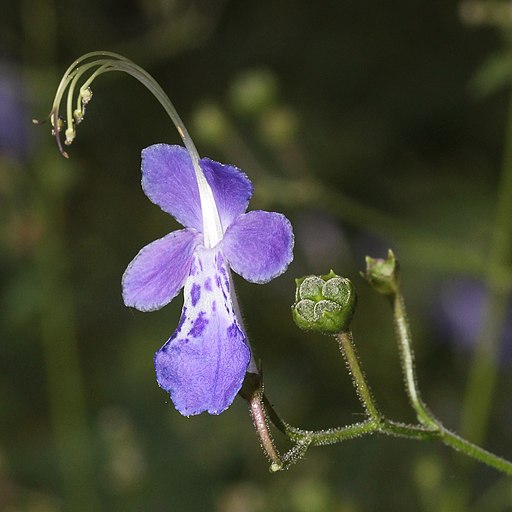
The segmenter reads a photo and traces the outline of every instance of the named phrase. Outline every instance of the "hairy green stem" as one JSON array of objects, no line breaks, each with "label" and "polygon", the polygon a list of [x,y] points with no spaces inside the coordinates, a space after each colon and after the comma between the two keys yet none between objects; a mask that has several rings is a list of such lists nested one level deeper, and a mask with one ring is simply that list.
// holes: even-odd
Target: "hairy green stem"
[{"label": "hairy green stem", "polygon": [[[305,447],[302,456],[309,445],[318,446],[329,445],[375,433],[417,440],[423,440],[438,439],[448,446],[466,455],[506,474],[512,475],[512,463],[475,445],[446,429],[438,422],[435,427],[427,427],[423,425],[410,425],[386,419],[378,413],[377,417],[363,422],[343,427],[319,430],[304,430],[291,426],[281,419],[270,403],[267,397],[263,393],[257,402],[257,415],[253,414],[257,428],[263,447],[273,463],[271,468],[273,471],[286,468],[287,454],[280,456],[274,444],[268,429],[267,418],[291,441]],[[253,407],[251,402],[251,411]]]},{"label": "hairy green stem", "polygon": [[362,369],[361,369],[355,348],[351,331],[343,331],[335,335],[352,377],[354,386],[362,404],[369,418],[377,423],[380,422],[381,416],[371,392]]},{"label": "hairy green stem", "polygon": [[464,454],[507,474],[512,476],[512,463],[485,450],[469,442],[438,424],[435,429],[426,427],[422,425],[409,425],[382,418],[379,412],[380,419],[370,419],[366,421],[343,427],[315,431],[298,429],[289,425],[280,418],[271,405],[267,397],[263,394],[262,401],[266,415],[291,441],[298,442],[306,441],[315,446],[329,445],[375,433],[418,440],[439,439],[452,448]]},{"label": "hairy green stem", "polygon": [[504,459],[466,440],[454,433],[440,426],[439,436],[443,443],[464,454],[504,473],[512,476],[512,462]]},{"label": "hairy green stem", "polygon": [[389,296],[392,304],[395,332],[398,343],[401,365],[403,371],[406,390],[409,400],[417,415],[418,420],[424,425],[437,429],[438,423],[433,417],[421,398],[416,376],[415,367],[414,353],[412,349],[412,337],[406,311],[403,296],[398,288],[397,294]]},{"label": "hairy green stem", "polygon": [[[415,372],[411,333],[404,303],[397,276],[395,276],[394,292],[387,295],[391,300],[396,332],[405,384],[410,403],[417,414],[419,425],[410,425],[386,419],[379,410],[370,390],[357,356],[351,331],[346,330],[335,335],[353,380],[353,384],[367,415],[366,421],[342,427],[315,431],[299,429],[288,424],[280,418],[263,392],[261,383],[249,401],[254,422],[266,453],[273,462],[271,470],[275,471],[286,468],[304,455],[310,445],[318,446],[338,443],[346,440],[376,433],[419,440],[438,439],[451,448],[511,476],[512,474],[512,463],[477,446],[445,428],[432,414],[422,400],[417,383]],[[296,444],[282,457],[276,449],[268,427],[269,420],[291,441]]]},{"label": "hairy green stem", "polygon": [[392,304],[396,335],[399,347],[401,362],[407,393],[411,404],[417,414],[418,420],[426,427],[435,432],[437,437],[447,445],[468,456],[512,476],[512,463],[483,449],[448,430],[437,420],[422,401],[417,382],[414,363],[414,353],[412,347],[412,338],[403,297],[401,293],[399,284],[397,281],[397,292],[389,296]]}]

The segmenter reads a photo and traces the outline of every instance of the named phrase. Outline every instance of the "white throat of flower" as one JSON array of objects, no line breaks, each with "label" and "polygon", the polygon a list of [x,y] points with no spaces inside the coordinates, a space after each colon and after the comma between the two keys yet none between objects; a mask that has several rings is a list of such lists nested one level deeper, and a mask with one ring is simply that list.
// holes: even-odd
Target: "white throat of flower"
[{"label": "white throat of flower", "polygon": [[[212,248],[223,238],[223,232],[219,215],[212,190],[207,181],[199,163],[199,157],[194,144],[184,124],[169,98],[151,75],[131,61],[115,53],[102,51],[85,54],[75,61],[66,71],[58,87],[49,117],[59,150],[63,156],[68,157],[68,153],[64,150],[60,137],[60,132],[67,122],[64,143],[70,146],[76,135],[76,127],[84,118],[86,106],[92,98],[91,84],[97,77],[106,72],[117,71],[125,72],[137,79],[152,93],[164,108],[176,127],[192,160],[198,187],[202,216],[204,243],[205,248]],[[61,119],[59,115],[59,107],[67,89],[66,114],[66,119]],[[76,107],[73,111],[74,94],[79,81],[85,74],[86,78],[79,89],[76,99]],[[36,124],[41,122],[34,120]]]},{"label": "white throat of flower", "polygon": [[207,182],[203,173],[199,166],[200,165],[195,166],[196,177],[198,184],[201,205],[202,213],[203,228],[204,246],[208,248],[215,247],[222,238],[223,234],[218,212],[211,188]]},{"label": "white throat of flower", "polygon": [[191,157],[195,173],[198,186],[202,215],[204,246],[210,248],[216,246],[223,236],[223,232],[218,211],[211,187],[210,187],[200,166],[197,151],[187,131],[182,132],[185,126],[177,128]]}]

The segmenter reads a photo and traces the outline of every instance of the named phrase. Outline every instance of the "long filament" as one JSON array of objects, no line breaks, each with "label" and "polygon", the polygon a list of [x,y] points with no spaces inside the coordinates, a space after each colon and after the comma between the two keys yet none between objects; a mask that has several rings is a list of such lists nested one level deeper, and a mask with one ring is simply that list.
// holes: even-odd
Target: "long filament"
[{"label": "long filament", "polygon": [[50,115],[59,149],[63,155],[67,157],[67,153],[63,149],[59,132],[59,108],[66,89],[68,89],[68,93],[66,105],[67,117],[66,144],[71,144],[75,134],[75,123],[72,110],[73,98],[77,84],[81,77],[93,68],[97,68],[80,88],[77,100],[77,110],[82,109],[82,99],[84,92],[99,75],[112,71],[122,71],[137,79],[151,92],[160,103],[171,119],[184,143],[192,162],[198,186],[202,213],[204,243],[205,247],[214,247],[222,238],[223,233],[220,219],[212,191],[199,164],[199,156],[196,148],[183,122],[169,98],[152,76],[143,69],[131,61],[117,54],[110,52],[99,51],[86,54],[75,61],[67,70],[59,84]]}]

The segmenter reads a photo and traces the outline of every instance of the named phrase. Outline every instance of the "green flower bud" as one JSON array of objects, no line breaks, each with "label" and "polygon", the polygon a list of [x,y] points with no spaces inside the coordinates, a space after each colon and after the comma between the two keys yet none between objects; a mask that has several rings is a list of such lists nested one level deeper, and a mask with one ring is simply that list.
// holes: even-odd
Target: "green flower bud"
[{"label": "green flower bud", "polygon": [[352,283],[349,279],[338,276],[331,270],[329,274],[318,276],[311,275],[296,280],[296,301],[292,308],[293,318],[298,327],[305,330],[312,330],[324,333],[335,333],[348,330],[351,321],[355,311],[357,297]]},{"label": "green flower bud", "polygon": [[377,292],[386,295],[393,295],[397,293],[399,284],[399,264],[395,257],[393,252],[389,249],[387,259],[375,259],[368,256],[366,258],[366,272],[361,274]]}]

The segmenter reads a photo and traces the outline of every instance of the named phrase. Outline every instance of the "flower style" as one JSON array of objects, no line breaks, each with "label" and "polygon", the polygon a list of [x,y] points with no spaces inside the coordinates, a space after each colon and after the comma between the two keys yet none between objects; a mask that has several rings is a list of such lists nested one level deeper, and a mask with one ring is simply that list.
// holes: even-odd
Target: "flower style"
[{"label": "flower style", "polygon": [[178,411],[186,416],[207,412],[218,415],[231,404],[240,388],[251,359],[251,352],[239,314],[231,277],[230,268],[250,282],[265,283],[283,273],[291,261],[294,239],[290,222],[282,214],[262,211],[245,212],[253,190],[250,179],[237,168],[204,158],[198,162],[203,175],[199,176],[188,153],[182,146],[156,144],[142,151],[142,187],[148,198],[186,227],[149,244],[141,250],[128,266],[122,280],[124,303],[143,311],[157,310],[170,302],[184,286],[184,305],[177,329],[155,356],[155,366],[158,384],[169,393]]}]

